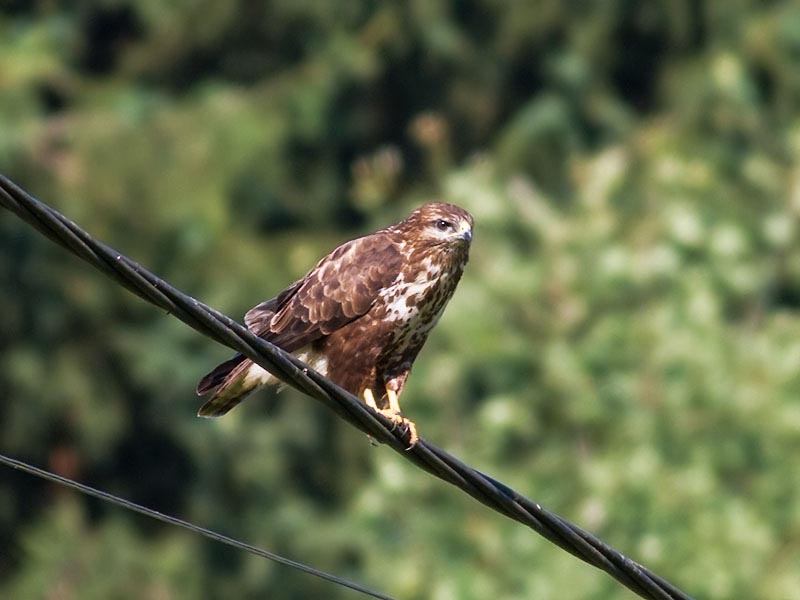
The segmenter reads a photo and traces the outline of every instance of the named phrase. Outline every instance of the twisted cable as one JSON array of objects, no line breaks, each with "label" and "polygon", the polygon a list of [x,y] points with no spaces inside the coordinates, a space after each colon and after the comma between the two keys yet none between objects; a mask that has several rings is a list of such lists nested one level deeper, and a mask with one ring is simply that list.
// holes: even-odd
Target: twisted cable
[{"label": "twisted cable", "polygon": [[322,403],[359,430],[387,445],[420,468],[463,491],[490,508],[529,527],[549,541],[585,562],[604,571],[642,598],[657,600],[690,600],[689,596],[669,582],[621,553],[586,531],[544,508],[493,478],[463,463],[457,458],[423,439],[409,450],[407,433],[400,430],[381,414],[373,411],[355,396],[330,381],[293,356],[255,335],[239,323],[177,289],[125,256],[94,238],[60,213],[33,197],[0,173],[0,205],[12,212],[57,244],[84,260],[144,300],[170,313],[197,331],[244,355],[289,385]]}]

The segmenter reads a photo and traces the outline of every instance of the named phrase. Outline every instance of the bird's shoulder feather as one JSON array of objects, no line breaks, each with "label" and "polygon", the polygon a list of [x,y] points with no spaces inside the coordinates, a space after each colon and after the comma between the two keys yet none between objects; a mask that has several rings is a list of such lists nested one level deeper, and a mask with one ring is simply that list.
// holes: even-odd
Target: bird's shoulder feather
[{"label": "bird's shoulder feather", "polygon": [[391,285],[399,275],[403,262],[403,255],[399,244],[389,232],[384,230],[353,240],[341,245],[324,258],[304,277],[291,285],[275,297],[251,309],[245,317],[246,324],[254,333],[291,352],[323,336],[328,335],[367,313],[383,289]]}]

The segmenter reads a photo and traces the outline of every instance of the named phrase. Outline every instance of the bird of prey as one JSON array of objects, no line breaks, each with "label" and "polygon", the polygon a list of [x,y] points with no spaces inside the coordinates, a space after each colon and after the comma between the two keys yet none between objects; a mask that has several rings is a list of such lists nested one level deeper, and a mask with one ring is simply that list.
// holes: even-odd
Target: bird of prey
[{"label": "bird of prey", "polygon": [[[365,236],[344,243],[322,259],[304,276],[271,299],[259,304],[245,314],[245,323],[252,332],[295,356],[338,385],[363,399],[367,405],[407,431],[411,447],[418,441],[415,424],[402,416],[398,399],[401,394],[414,361],[455,290],[467,262],[474,220],[467,211],[453,204],[431,203],[417,208],[405,220]],[[223,416],[256,389],[265,385],[280,385],[278,379],[240,353],[203,376],[197,387],[198,396],[212,392],[197,414],[201,417]]]}]

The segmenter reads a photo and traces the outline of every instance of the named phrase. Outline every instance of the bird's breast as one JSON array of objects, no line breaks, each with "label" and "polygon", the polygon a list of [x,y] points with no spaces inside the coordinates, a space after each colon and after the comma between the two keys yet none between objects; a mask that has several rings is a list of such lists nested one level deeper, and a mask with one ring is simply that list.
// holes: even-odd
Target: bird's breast
[{"label": "bird's breast", "polygon": [[378,306],[385,313],[384,320],[393,323],[397,326],[412,322],[419,317],[425,305],[435,294],[437,288],[443,283],[438,267],[431,266],[427,269],[422,270],[409,276],[407,272],[401,272],[393,283],[380,293]]},{"label": "bird's breast", "polygon": [[419,270],[401,272],[393,284],[381,292],[377,310],[381,311],[380,319],[390,328],[389,347],[396,352],[411,347],[420,347],[430,331],[436,323],[443,309],[452,295],[458,279],[457,274],[445,269],[431,261],[422,261]]}]

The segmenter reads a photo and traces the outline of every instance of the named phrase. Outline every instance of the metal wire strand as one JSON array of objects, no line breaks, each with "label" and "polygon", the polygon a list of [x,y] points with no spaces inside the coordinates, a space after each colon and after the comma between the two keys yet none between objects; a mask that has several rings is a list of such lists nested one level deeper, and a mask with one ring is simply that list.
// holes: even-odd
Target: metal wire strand
[{"label": "metal wire strand", "polygon": [[75,490],[79,492],[174,526],[180,527],[213,540],[256,555],[333,583],[381,600],[395,600],[391,597],[371,590],[361,585],[314,568],[271,552],[177,518],[159,512],[101,490],[96,489],[31,465],[22,461],[0,454],[0,463],[15,469]]},{"label": "metal wire strand", "polygon": [[48,238],[87,262],[146,301],[170,313],[197,331],[246,356],[293,387],[321,402],[355,427],[387,445],[425,471],[455,486],[490,508],[529,527],[554,544],[589,564],[604,571],[641,597],[656,600],[687,600],[692,598],[664,579],[622,554],[591,534],[551,512],[505,485],[467,465],[448,453],[423,439],[409,450],[407,432],[400,431],[382,415],[371,410],[355,396],[331,382],[291,355],[255,335],[237,322],[178,290],[126,257],[98,241],[61,214],[33,197],[0,173],[0,204],[24,220]]}]

